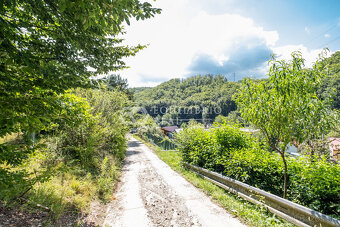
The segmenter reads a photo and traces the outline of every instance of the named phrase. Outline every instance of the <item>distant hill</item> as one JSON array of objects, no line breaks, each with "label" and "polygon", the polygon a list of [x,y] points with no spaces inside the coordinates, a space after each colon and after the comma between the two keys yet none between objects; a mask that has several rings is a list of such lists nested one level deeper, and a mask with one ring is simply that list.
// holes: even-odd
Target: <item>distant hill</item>
[{"label": "distant hill", "polygon": [[[230,82],[225,77],[220,75],[216,76],[210,75],[200,75],[184,79],[173,79],[163,83],[155,87],[149,87],[133,88],[130,90],[134,91],[135,104],[144,108],[156,121],[162,125],[179,125],[192,119],[205,123],[212,123],[218,115],[226,116],[231,112],[237,110],[237,106],[232,97],[236,94],[242,82]],[[332,94],[334,94],[333,108],[340,109],[340,50],[324,61],[328,64],[328,77],[323,79],[321,88],[318,93],[321,99],[328,97]]]},{"label": "distant hill", "polygon": [[177,124],[178,125],[191,119],[195,119],[205,123],[210,123],[220,114],[227,116],[229,112],[236,110],[236,105],[232,98],[241,84],[238,82],[229,82],[225,77],[221,76],[206,75],[204,76],[195,76],[185,79],[173,79],[151,88],[147,88],[135,89],[135,97],[136,105],[145,107],[148,113],[158,121],[163,121],[163,125]]},{"label": "distant hill", "polygon": [[135,88],[130,88],[128,89],[134,93],[138,93],[148,89],[151,89],[151,87],[133,87]]}]

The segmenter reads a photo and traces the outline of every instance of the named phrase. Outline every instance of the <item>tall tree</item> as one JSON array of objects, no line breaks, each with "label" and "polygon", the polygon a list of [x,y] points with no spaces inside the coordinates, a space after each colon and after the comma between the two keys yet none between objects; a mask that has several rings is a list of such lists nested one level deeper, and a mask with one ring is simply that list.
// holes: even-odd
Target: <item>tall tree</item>
[{"label": "tall tree", "polygon": [[134,96],[133,90],[129,89],[127,79],[122,78],[119,74],[112,74],[104,78],[107,88],[107,90],[111,91],[114,90],[118,90],[124,92],[128,97],[131,101],[133,98],[133,94]]},{"label": "tall tree", "polygon": [[272,149],[280,154],[284,165],[284,180],[283,197],[286,198],[287,192],[287,183],[288,179],[287,172],[287,164],[285,154],[288,144],[294,141],[302,142],[312,136],[318,135],[323,131],[329,129],[330,106],[328,100],[320,100],[317,96],[317,91],[324,76],[323,72],[325,65],[321,59],[314,64],[313,68],[309,69],[304,68],[304,60],[299,52],[293,52],[291,61],[278,60],[274,58],[270,61],[269,80],[256,83],[250,80],[244,80],[241,90],[237,99],[238,106],[244,119],[254,124],[264,135],[269,145]]},{"label": "tall tree", "polygon": [[128,86],[128,84],[127,79],[122,78],[118,73],[118,75],[114,74],[113,74],[106,77],[105,80],[107,84],[108,90],[112,90],[116,89],[123,90],[121,91],[127,90]]},{"label": "tall tree", "polygon": [[57,113],[54,109],[62,104],[55,99],[56,95],[64,92],[68,89],[78,87],[88,87],[93,85],[90,78],[126,67],[122,59],[135,54],[145,47],[140,45],[130,47],[122,45],[122,39],[117,37],[123,32],[123,22],[129,23],[130,18],[142,19],[149,18],[160,12],[160,9],[153,8],[149,2],[142,3],[138,0],[103,0],[99,1],[87,0],[6,0],[0,2],[0,121],[0,137],[19,130],[24,131],[36,127]]}]

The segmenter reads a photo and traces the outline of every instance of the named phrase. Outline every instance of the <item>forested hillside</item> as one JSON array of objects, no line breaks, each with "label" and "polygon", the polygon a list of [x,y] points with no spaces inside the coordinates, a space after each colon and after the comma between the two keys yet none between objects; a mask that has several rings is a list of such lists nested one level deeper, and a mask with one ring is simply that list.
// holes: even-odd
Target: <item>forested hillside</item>
[{"label": "forested hillside", "polygon": [[186,79],[173,79],[163,83],[155,87],[147,89],[135,90],[135,99],[137,105],[146,108],[147,112],[159,122],[163,121],[163,124],[175,124],[179,125],[183,122],[187,122],[191,119],[195,119],[207,123],[213,122],[216,116],[221,114],[226,116],[232,111],[236,111],[236,105],[232,98],[240,86],[240,82],[230,82],[222,76],[207,75],[203,76],[199,75]]}]

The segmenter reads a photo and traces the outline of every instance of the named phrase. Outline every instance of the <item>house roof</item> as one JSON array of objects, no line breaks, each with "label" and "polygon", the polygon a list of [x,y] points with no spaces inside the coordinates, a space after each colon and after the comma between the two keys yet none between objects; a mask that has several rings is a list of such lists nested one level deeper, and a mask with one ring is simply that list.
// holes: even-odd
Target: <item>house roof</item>
[{"label": "house roof", "polygon": [[164,127],[160,129],[166,132],[172,132],[177,129],[179,128],[176,126],[166,126],[168,127]]},{"label": "house roof", "polygon": [[329,137],[329,144],[330,148],[334,151],[339,151],[340,149],[340,138],[333,137]]}]

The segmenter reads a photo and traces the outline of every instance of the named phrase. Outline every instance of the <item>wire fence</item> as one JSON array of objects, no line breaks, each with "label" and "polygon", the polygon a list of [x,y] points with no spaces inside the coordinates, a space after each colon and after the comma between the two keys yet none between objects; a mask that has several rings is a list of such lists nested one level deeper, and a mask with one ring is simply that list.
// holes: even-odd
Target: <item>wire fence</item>
[{"label": "wire fence", "polygon": [[149,141],[150,142],[160,147],[161,149],[166,150],[175,150],[177,146],[176,145],[176,144],[171,141],[164,139],[166,138],[161,138],[148,133],[146,135]]}]

